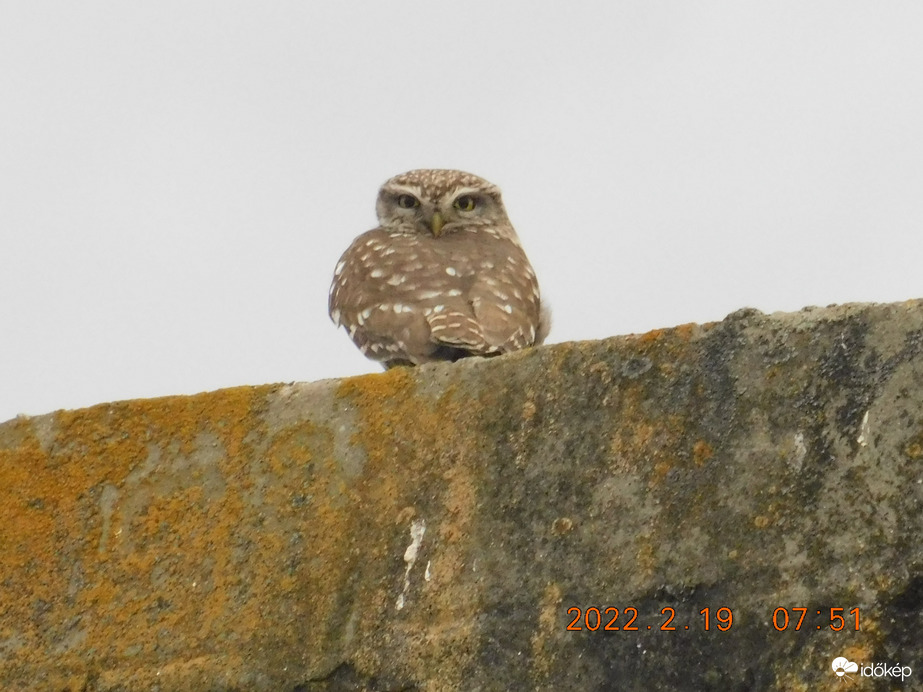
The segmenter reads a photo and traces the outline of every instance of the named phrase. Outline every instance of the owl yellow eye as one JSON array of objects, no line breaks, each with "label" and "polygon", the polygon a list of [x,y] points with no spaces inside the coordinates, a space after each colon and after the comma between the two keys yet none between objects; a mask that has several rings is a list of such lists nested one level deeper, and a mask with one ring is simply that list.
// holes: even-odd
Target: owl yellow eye
[{"label": "owl yellow eye", "polygon": [[455,200],[454,205],[455,208],[462,211],[471,211],[475,208],[476,204],[474,197],[467,195],[462,195]]},{"label": "owl yellow eye", "polygon": [[419,201],[414,196],[407,194],[401,194],[397,199],[399,207],[406,209],[411,209],[419,206]]}]

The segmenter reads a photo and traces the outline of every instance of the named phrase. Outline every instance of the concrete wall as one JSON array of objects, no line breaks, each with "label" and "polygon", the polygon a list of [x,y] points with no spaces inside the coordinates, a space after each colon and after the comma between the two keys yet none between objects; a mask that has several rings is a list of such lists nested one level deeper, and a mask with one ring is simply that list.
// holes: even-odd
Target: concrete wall
[{"label": "concrete wall", "polygon": [[[912,689],[923,674],[923,301],[889,305],[854,305],[767,316],[745,309],[718,323],[590,342],[560,344],[502,357],[305,384],[243,387],[193,396],[120,402],[0,424],[0,688],[81,692],[125,690],[677,690],[842,689],[830,665],[834,658],[913,666],[910,681],[875,681],[853,672],[853,689]],[[729,630],[717,617],[722,607],[733,613]]]}]

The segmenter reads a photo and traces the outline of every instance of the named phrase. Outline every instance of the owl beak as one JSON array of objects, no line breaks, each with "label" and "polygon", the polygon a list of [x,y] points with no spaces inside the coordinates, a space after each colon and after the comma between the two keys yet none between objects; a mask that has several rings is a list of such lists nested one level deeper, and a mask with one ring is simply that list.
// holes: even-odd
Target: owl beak
[{"label": "owl beak", "polygon": [[442,228],[444,227],[445,223],[444,219],[442,215],[439,211],[435,211],[433,215],[431,221],[431,227],[433,235],[438,238],[441,234]]}]

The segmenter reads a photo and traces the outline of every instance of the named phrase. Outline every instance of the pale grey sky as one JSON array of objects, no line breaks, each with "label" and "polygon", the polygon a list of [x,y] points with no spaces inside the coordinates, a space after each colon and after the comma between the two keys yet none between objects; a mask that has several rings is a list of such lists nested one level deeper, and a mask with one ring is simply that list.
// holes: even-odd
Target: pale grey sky
[{"label": "pale grey sky", "polygon": [[0,13],[0,419],[129,398],[189,393],[237,385],[311,380],[377,371],[326,318],[327,290],[335,262],[354,236],[373,226],[375,193],[385,178],[414,167],[467,169],[502,186],[508,211],[531,258],[555,317],[550,342],[591,339],[719,318],[745,305],[768,312],[850,301],[891,301],[923,297],[923,4],[916,2],[541,2],[200,2],[6,2]]}]

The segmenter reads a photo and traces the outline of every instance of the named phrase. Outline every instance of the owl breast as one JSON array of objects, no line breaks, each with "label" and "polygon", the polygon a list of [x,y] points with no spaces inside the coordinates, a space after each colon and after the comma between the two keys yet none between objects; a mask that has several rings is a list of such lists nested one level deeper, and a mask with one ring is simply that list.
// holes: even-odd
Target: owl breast
[{"label": "owl breast", "polygon": [[473,227],[436,237],[375,229],[358,237],[339,260],[331,289],[329,307],[333,321],[343,326],[365,355],[388,365],[407,363],[418,364],[434,360],[451,360],[470,355],[493,356],[534,344],[539,329],[540,301],[535,274],[519,244],[488,227]]}]

